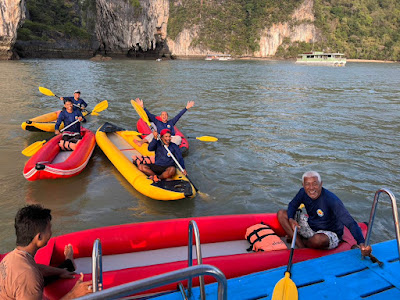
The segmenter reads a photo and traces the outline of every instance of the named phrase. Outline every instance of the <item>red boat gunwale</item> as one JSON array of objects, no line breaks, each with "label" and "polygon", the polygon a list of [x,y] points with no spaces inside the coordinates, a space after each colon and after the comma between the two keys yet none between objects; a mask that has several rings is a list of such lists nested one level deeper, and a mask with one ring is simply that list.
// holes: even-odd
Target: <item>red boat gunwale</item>
[{"label": "red boat gunwale", "polygon": [[[63,252],[66,244],[73,244],[75,259],[86,257],[91,257],[93,244],[96,239],[101,238],[103,257],[110,255],[146,251],[176,247],[187,246],[188,242],[188,225],[190,220],[195,220],[199,228],[201,245],[229,241],[243,241],[247,227],[262,222],[269,225],[279,236],[283,236],[284,232],[277,219],[276,214],[249,214],[247,215],[234,215],[190,218],[130,224],[91,229],[59,236],[51,239],[47,246],[39,250],[35,258],[37,262],[56,266],[62,262],[64,258]],[[208,257],[203,257],[203,263],[213,265],[220,269],[228,279],[281,266],[286,265],[288,260],[290,250],[284,250],[265,252],[251,252],[242,254]],[[107,271],[103,272],[103,285],[105,289],[125,283],[179,269],[188,267],[187,254],[181,260],[165,263],[130,268],[127,264],[126,269]],[[298,262],[330,254],[348,250],[356,243],[347,229],[345,227],[344,241],[334,250],[320,250],[305,248],[296,250],[292,262]],[[59,280],[45,288],[45,295],[51,299],[58,299],[70,290],[75,283],[76,280]],[[176,290],[176,285],[173,284],[152,290],[153,291]],[[367,227],[364,223],[359,223],[365,236]],[[213,281],[212,277],[206,276],[204,281],[208,283]],[[85,280],[91,280],[91,274],[85,274]],[[196,279],[194,285],[199,284]]]}]

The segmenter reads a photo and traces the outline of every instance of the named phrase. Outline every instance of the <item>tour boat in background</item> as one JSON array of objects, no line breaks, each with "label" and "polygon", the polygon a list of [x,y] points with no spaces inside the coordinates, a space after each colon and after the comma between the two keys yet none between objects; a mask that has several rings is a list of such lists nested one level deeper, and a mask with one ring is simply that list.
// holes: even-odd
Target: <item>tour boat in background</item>
[{"label": "tour boat in background", "polygon": [[309,53],[305,53],[299,54],[296,63],[302,64],[315,65],[320,65],[341,66],[345,66],[346,64],[346,59],[343,53],[335,53],[313,52],[307,52]]}]

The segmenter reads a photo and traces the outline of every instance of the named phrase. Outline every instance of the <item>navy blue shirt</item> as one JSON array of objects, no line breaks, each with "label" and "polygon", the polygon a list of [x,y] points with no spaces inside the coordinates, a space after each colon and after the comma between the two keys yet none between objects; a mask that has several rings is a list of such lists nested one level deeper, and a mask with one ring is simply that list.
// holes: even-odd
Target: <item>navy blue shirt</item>
[{"label": "navy blue shirt", "polygon": [[[70,124],[77,120],[79,116],[83,118],[82,112],[78,109],[72,111],[72,113],[68,113],[67,110],[62,110],[59,115],[55,126],[55,130],[58,130],[61,123],[62,122],[64,122],[64,127],[66,127]],[[75,132],[81,132],[80,127],[80,122],[77,122],[77,123],[66,129],[66,131]]]},{"label": "navy blue shirt", "polygon": [[157,132],[160,134],[163,129],[168,129],[171,131],[171,135],[174,136],[175,134],[174,126],[180,118],[187,110],[186,108],[185,108],[174,117],[173,119],[169,120],[165,123],[157,119],[157,117],[149,112],[145,107],[144,109],[150,121],[154,123],[157,127]]},{"label": "navy blue shirt", "polygon": [[78,105],[80,107],[83,105],[86,109],[87,105],[87,104],[82,98],[78,98],[78,100],[74,100],[76,99],[73,97],[63,97],[64,99],[64,104],[67,99],[72,101],[72,102],[74,105]]},{"label": "navy blue shirt", "polygon": [[308,196],[302,187],[297,194],[289,204],[287,212],[288,213],[288,217],[294,219],[295,213],[300,204],[303,203],[309,216],[308,223],[313,231],[324,230],[335,232],[341,240],[343,234],[344,226],[348,228],[358,244],[364,243],[365,241],[361,229],[347,210],[342,202],[335,194],[324,188],[322,188],[321,194],[317,199],[313,200]]},{"label": "navy blue shirt", "polygon": [[[162,144],[160,140],[154,139],[149,143],[148,149],[150,151],[155,151],[155,164],[161,166],[175,166],[175,163],[171,156],[170,158],[167,151]],[[171,142],[168,147],[168,148],[182,167],[184,170],[185,168],[184,161],[179,146],[172,142]]]}]

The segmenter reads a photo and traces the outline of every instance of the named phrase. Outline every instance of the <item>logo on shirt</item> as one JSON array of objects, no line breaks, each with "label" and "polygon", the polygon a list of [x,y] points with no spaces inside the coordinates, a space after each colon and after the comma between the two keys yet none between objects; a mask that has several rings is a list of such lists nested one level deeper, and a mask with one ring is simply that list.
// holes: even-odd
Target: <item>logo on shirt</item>
[{"label": "logo on shirt", "polygon": [[168,123],[167,127],[170,128],[171,127]]},{"label": "logo on shirt", "polygon": [[324,216],[324,212],[320,209],[319,210],[318,208],[317,213],[319,217],[323,217]]}]

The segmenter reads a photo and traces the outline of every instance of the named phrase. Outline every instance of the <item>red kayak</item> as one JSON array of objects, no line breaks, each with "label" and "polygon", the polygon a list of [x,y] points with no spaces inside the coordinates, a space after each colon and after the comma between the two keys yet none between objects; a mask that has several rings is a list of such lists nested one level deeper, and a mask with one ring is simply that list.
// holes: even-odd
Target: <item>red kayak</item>
[{"label": "red kayak", "polygon": [[47,179],[66,178],[74,176],[83,171],[89,160],[96,144],[95,140],[95,136],[93,132],[83,127],[81,131],[82,139],[77,145],[76,149],[73,151],[61,151],[58,144],[62,136],[58,135],[54,137],[46,143],[44,145],[38,152],[29,159],[25,165],[23,173],[24,176],[27,180],[32,181],[42,179]]},{"label": "red kayak", "polygon": [[[181,150],[182,154],[182,155],[186,155],[189,149],[189,145],[188,141],[184,135],[177,127],[178,126],[174,126],[175,134],[179,136],[181,136],[182,140],[181,144],[179,146]],[[146,137],[147,135],[151,133],[151,130],[149,126],[140,118],[137,123],[136,125],[138,132],[143,133],[142,138]],[[158,115],[156,118],[160,120],[162,120],[161,119]]]},{"label": "red kayak", "polygon": [[[157,221],[120,225],[93,229],[67,234],[50,239],[48,245],[37,252],[35,259],[38,263],[57,266],[64,260],[64,247],[71,243],[73,246],[75,262],[77,266],[76,272],[85,274],[84,280],[91,280],[91,259],[93,244],[97,238],[101,239],[103,259],[103,285],[104,289],[171,271],[180,269],[188,266],[188,227],[190,220],[195,220],[198,226],[200,235],[203,263],[213,265],[220,269],[228,279],[278,267],[287,264],[290,253],[290,249],[262,252],[247,252],[250,243],[245,239],[246,229],[251,226],[262,222],[269,225],[280,237],[284,236],[284,231],[277,219],[277,215],[273,214],[257,214],[214,216]],[[303,261],[330,254],[348,250],[356,243],[349,231],[345,228],[343,240],[335,250],[319,250],[306,248],[296,249],[293,262]],[[58,299],[64,295],[72,288],[79,276],[75,279],[59,280],[45,287],[45,296],[51,299]],[[151,292],[163,291],[176,289],[176,283],[151,290]],[[359,223],[364,235],[367,229],[365,223]],[[205,276],[205,283],[213,282],[212,276]],[[194,279],[194,285],[198,285],[198,280]],[[193,264],[198,264],[194,259]]]}]

